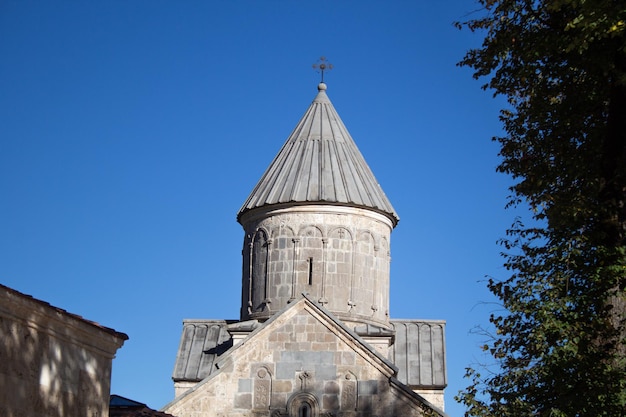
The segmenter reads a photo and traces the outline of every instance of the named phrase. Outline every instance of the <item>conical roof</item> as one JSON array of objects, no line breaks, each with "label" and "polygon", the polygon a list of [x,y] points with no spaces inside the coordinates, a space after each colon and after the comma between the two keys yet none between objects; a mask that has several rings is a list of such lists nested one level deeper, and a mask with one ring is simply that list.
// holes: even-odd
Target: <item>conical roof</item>
[{"label": "conical roof", "polygon": [[240,210],[238,216],[238,220],[246,211],[269,205],[296,203],[319,203],[344,205],[371,209],[380,212],[390,218],[395,226],[399,218],[326,94],[326,84],[320,82],[317,95]]}]

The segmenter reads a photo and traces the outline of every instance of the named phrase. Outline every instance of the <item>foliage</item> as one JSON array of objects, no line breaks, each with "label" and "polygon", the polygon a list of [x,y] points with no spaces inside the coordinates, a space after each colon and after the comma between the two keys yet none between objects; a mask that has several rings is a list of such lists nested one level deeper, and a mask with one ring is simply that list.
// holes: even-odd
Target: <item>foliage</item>
[{"label": "foliage", "polygon": [[488,78],[483,87],[507,98],[509,106],[500,112],[505,134],[494,139],[501,145],[499,171],[513,176],[510,205],[527,204],[531,211],[531,227],[517,220],[502,241],[505,266],[511,275],[503,280],[489,279],[488,287],[501,301],[506,312],[491,314],[490,321],[496,332],[483,347],[495,363],[490,367],[466,369],[471,385],[456,398],[467,406],[466,416],[626,416],[625,330],[626,220],[626,3],[622,0],[479,0],[481,17],[457,25],[486,34],[481,48],[470,50],[459,64],[473,68],[475,78]]}]

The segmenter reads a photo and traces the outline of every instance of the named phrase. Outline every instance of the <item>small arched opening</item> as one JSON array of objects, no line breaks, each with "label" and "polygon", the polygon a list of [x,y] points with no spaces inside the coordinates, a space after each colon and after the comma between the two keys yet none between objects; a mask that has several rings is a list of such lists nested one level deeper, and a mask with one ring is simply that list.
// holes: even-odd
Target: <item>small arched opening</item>
[{"label": "small arched opening", "polygon": [[288,412],[290,417],[319,417],[320,413],[318,400],[313,394],[306,392],[300,392],[291,396],[291,397],[288,401]]}]

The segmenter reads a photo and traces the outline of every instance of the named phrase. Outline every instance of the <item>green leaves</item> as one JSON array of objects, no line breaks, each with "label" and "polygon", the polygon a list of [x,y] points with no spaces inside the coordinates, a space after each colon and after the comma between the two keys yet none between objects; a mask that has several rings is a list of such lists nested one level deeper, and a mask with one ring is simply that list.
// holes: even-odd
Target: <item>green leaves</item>
[{"label": "green leaves", "polygon": [[502,303],[507,312],[489,317],[493,335],[482,348],[495,361],[482,378],[472,367],[466,373],[471,385],[455,398],[468,406],[466,416],[541,415],[568,416],[622,416],[626,407],[626,329],[626,24],[626,7],[622,1],[561,0],[481,0],[485,16],[457,25],[485,33],[482,47],[468,52],[459,65],[473,67],[475,78],[488,77],[484,87],[506,97],[509,104],[499,115],[506,135],[494,138],[500,145],[501,163],[497,170],[514,178],[509,205],[527,204],[532,228],[517,219],[502,241],[504,265],[510,276],[501,280],[489,279],[488,288]]}]

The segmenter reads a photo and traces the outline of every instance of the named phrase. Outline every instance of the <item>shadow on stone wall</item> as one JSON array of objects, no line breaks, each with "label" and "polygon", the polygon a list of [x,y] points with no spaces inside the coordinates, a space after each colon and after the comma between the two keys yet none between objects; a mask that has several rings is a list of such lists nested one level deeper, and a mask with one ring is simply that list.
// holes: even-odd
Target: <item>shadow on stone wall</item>
[{"label": "shadow on stone wall", "polygon": [[63,417],[67,416],[106,417],[109,397],[111,368],[111,359],[75,341],[71,332],[76,330],[68,326],[65,332],[56,331],[50,328],[48,318],[39,314],[21,314],[19,319],[0,315],[0,337],[2,341],[0,348],[0,417],[28,417],[32,416]]}]

